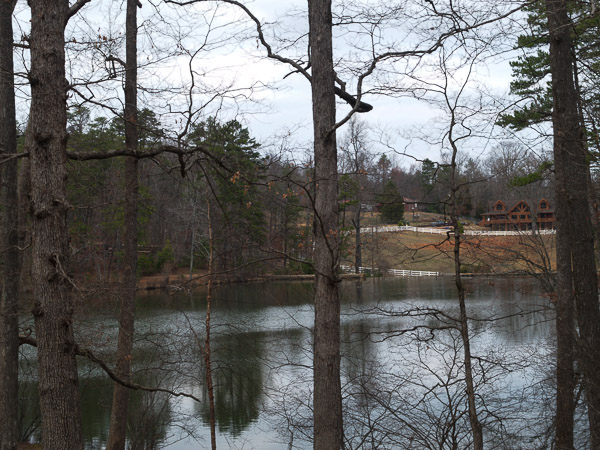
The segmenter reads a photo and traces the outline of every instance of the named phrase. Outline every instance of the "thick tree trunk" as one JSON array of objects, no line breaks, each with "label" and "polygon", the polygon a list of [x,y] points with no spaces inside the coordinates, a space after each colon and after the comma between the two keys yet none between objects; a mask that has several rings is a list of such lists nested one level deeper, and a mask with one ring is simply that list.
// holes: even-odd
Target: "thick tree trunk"
[{"label": "thick tree trunk", "polygon": [[[598,300],[598,288],[588,188],[586,181],[589,172],[588,153],[586,149],[584,130],[579,117],[573,64],[572,25],[567,13],[572,1],[560,0],[546,0],[550,38],[550,61],[552,77],[555,175],[559,250],[557,257],[558,285],[558,314],[567,310],[567,318],[561,317],[557,323],[559,350],[568,353],[571,337],[567,336],[570,327],[561,320],[568,320],[568,309],[574,295],[580,338],[579,359],[584,376],[584,384],[591,432],[591,448],[600,449],[600,310]],[[557,439],[564,448],[572,448],[570,425],[561,423],[557,428]],[[569,369],[565,367],[560,369],[558,382],[571,382],[563,378]],[[564,399],[565,403],[558,412],[562,414],[571,407]],[[566,358],[567,353],[559,353],[559,358]],[[573,420],[561,416],[557,420]]]},{"label": "thick tree trunk", "polygon": [[78,379],[72,319],[73,309],[71,294],[72,282],[68,274],[68,241],[67,212],[69,207],[66,196],[66,99],[67,83],[65,79],[64,30],[69,5],[67,0],[31,0],[31,63],[30,80],[32,97],[30,122],[32,142],[30,151],[32,228],[32,283],[35,302],[33,310],[38,346],[38,373],[43,445],[45,449],[53,450],[76,449],[82,448],[81,421],[79,405]]},{"label": "thick tree trunk", "polygon": [[[138,163],[136,157],[126,157],[125,164],[125,190],[124,255],[124,269],[121,293],[121,302],[117,351],[116,373],[124,380],[131,381],[131,360],[134,332],[136,287],[138,232]],[[126,42],[125,117],[125,144],[128,151],[137,152],[138,146],[137,115],[137,0],[127,0],[126,25]],[[113,388],[113,392],[108,449],[113,450],[124,450],[126,441],[127,419],[129,396],[129,389],[116,382]]]},{"label": "thick tree trunk", "polygon": [[330,449],[343,448],[343,429],[340,372],[340,310],[337,269],[339,262],[339,242],[338,229],[339,213],[337,201],[337,158],[336,137],[333,129],[335,122],[335,112],[334,75],[332,49],[332,29],[331,0],[308,0],[312,76],[312,85],[316,197],[314,225],[315,241],[314,261],[316,273],[314,348],[314,449]]},{"label": "thick tree trunk", "polygon": [[[0,165],[0,209],[2,213],[0,227],[0,277],[1,288],[0,311],[0,450],[11,450],[16,448],[18,437],[18,332],[18,293],[20,273],[17,228],[18,221],[17,176],[18,167],[17,160],[13,159]],[[16,154],[16,126],[13,63],[13,41],[12,14],[15,3],[11,0],[0,0],[0,154]]]}]

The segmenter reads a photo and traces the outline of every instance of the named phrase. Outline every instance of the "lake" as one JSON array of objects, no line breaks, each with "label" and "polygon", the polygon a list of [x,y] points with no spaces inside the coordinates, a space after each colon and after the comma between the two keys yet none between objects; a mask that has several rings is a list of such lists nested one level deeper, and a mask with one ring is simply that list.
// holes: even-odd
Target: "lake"
[{"label": "lake", "polygon": [[[344,390],[345,433],[349,448],[467,448],[470,442],[462,369],[462,341],[453,327],[458,311],[454,281],[450,277],[424,278],[379,278],[341,282],[342,308],[342,371]],[[219,286],[214,293],[212,344],[218,439],[220,448],[269,449],[312,448],[311,398],[312,384],[311,371],[312,283],[292,282],[272,282]],[[468,312],[471,318],[472,344],[481,422],[485,424],[487,448],[543,448],[553,407],[552,360],[554,325],[548,299],[540,295],[534,280],[477,278],[466,280]],[[131,448],[167,447],[174,450],[209,447],[208,406],[204,383],[202,348],[204,341],[205,293],[177,294],[155,291],[140,295],[137,304],[136,340],[133,358],[136,382],[148,386],[157,386],[194,395],[200,401],[161,393],[133,392],[129,422]],[[102,448],[108,436],[112,383],[97,367],[85,360],[79,359],[84,435],[87,448]],[[79,311],[76,328],[79,341],[110,362],[117,333],[116,304],[99,302]],[[35,350],[26,348],[21,363],[22,433],[32,442],[40,439],[36,399]]]}]

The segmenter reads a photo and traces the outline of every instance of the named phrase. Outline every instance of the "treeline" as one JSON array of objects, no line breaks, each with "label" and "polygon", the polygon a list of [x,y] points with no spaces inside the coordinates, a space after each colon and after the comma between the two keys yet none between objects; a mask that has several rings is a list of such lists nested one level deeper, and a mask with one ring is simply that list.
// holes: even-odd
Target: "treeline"
[{"label": "treeline", "polygon": [[[311,186],[314,169],[311,159],[300,163],[290,155],[267,152],[251,135],[251,131],[235,120],[224,122],[211,118],[192,126],[184,144],[203,147],[205,151],[179,159],[177,155],[164,154],[140,160],[138,165],[140,188],[138,212],[138,275],[148,275],[177,267],[188,268],[191,273],[207,266],[209,207],[215,238],[216,268],[229,278],[239,278],[280,270],[295,272],[310,270],[307,265],[296,261],[312,261],[312,221],[314,193]],[[340,227],[354,230],[366,213],[376,213],[378,223],[394,224],[418,221],[420,211],[450,216],[448,196],[452,180],[450,163],[426,159],[406,167],[394,153],[381,153],[365,122],[353,119],[347,132],[342,136],[338,150]],[[124,208],[124,156],[109,159],[71,160],[68,165],[69,232],[74,271],[96,282],[116,281],[122,271]],[[467,220],[478,221],[491,203],[499,199],[506,200],[552,198],[551,162],[542,156],[534,156],[514,142],[499,143],[484,159],[467,158],[458,165],[457,173],[460,190],[457,200],[460,215]],[[92,116],[89,109],[79,106],[68,111],[69,149],[100,153],[124,146],[123,120]],[[161,144],[169,144],[168,134],[155,113],[147,108],[138,112],[139,151],[143,153]],[[538,179],[530,179],[541,167],[543,171]]]},{"label": "treeline", "polygon": [[[222,123],[212,118],[194,125],[186,137],[186,145],[202,147],[203,151],[184,156],[163,154],[139,161],[138,252],[138,275],[146,275],[161,271],[165,266],[190,268],[190,273],[199,268],[206,268],[209,253],[208,224],[210,220],[214,235],[215,268],[225,276],[242,277],[277,266],[284,267],[289,264],[288,255],[304,258],[301,245],[311,234],[306,224],[310,200],[307,191],[309,170],[260,153],[260,146],[250,135],[250,131],[234,120]],[[94,280],[100,282],[118,279],[121,269],[124,240],[124,157],[69,162],[68,198],[72,208],[69,215],[73,267],[79,272],[93,275]],[[122,119],[90,118],[88,109],[79,107],[69,115],[70,149],[86,148],[93,153],[125,145]],[[168,144],[165,133],[155,114],[146,109],[139,112],[138,126],[140,130],[139,151],[144,152],[161,143]]]}]

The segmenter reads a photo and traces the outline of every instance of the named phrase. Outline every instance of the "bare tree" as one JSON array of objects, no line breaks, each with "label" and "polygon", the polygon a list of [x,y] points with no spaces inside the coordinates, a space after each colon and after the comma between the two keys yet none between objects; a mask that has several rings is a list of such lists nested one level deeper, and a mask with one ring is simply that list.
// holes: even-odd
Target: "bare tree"
[{"label": "bare tree", "polygon": [[[20,272],[17,228],[18,220],[17,176],[18,170],[17,159],[13,159],[0,166],[0,207],[2,211],[0,226],[0,280],[1,288],[0,311],[0,450],[12,449],[16,447],[18,436],[18,323],[18,296]],[[0,155],[16,153],[17,142],[16,137],[16,120],[13,63],[13,39],[12,16],[16,1],[2,1],[0,5],[0,106]]]},{"label": "bare tree", "polygon": [[[459,88],[459,94],[453,99],[448,93],[448,75],[445,65],[446,61],[442,59],[442,67],[447,80],[442,92],[450,115],[450,122],[447,137],[451,148],[450,165],[451,174],[450,197],[450,216],[453,227],[454,253],[454,273],[460,311],[460,332],[464,354],[464,367],[469,417],[473,438],[474,450],[483,450],[484,446],[483,429],[478,415],[474,379],[473,359],[471,349],[471,336],[469,330],[469,320],[466,307],[466,291],[463,285],[461,274],[461,235],[462,226],[459,220],[458,192],[461,187],[457,179],[457,175],[459,143],[472,133],[464,122],[465,117],[460,117],[458,110],[460,94],[464,89],[468,80]],[[464,127],[464,132],[458,131],[458,127]],[[476,63],[476,58],[472,58],[472,64]]]},{"label": "bare tree", "polygon": [[206,199],[207,207],[207,220],[209,245],[208,268],[208,277],[206,299],[205,338],[203,352],[204,352],[206,388],[208,393],[211,449],[216,450],[216,426],[215,403],[212,368],[211,343],[211,314],[213,295],[214,244],[213,235],[213,226],[211,222],[211,208],[210,193],[207,189],[207,195]]},{"label": "bare tree", "polygon": [[[354,229],[355,249],[355,272],[359,274],[359,269],[362,265],[361,217],[362,209],[362,205],[366,198],[368,170],[370,165],[369,156],[367,149],[367,130],[364,123],[353,117],[349,122],[349,127],[347,133],[343,139],[341,147],[342,153],[342,172],[349,177],[351,185],[350,189],[354,195],[351,198],[353,205],[354,212],[351,222]],[[346,207],[344,204],[344,215],[346,211]]]},{"label": "bare tree", "polygon": [[32,0],[31,4],[31,70],[29,74],[32,94],[30,118],[32,145],[30,150],[31,176],[32,244],[32,282],[35,301],[33,309],[38,347],[39,386],[44,448],[52,449],[75,449],[83,447],[81,431],[76,353],[73,330],[72,280],[68,273],[68,239],[67,214],[69,207],[66,197],[66,109],[67,87],[65,71],[64,28],[70,13],[68,1]]},{"label": "bare tree", "polygon": [[[131,357],[133,345],[135,312],[135,303],[137,288],[138,212],[138,159],[132,155],[125,158],[125,196],[124,269],[122,282],[118,340],[116,372],[121,379],[131,382]],[[125,108],[124,112],[126,149],[136,155],[138,147],[137,80],[137,14],[138,0],[128,0],[126,14]],[[116,382],[114,387],[108,448],[112,450],[123,450],[126,444],[127,416],[129,397],[129,389]]]},{"label": "bare tree", "polygon": [[308,4],[311,57],[315,169],[315,216],[314,229],[316,249],[315,254],[316,279],[315,286],[314,366],[314,449],[343,448],[343,432],[340,372],[340,309],[337,272],[339,262],[337,156],[335,125],[335,75],[333,65],[331,0],[310,0]]}]

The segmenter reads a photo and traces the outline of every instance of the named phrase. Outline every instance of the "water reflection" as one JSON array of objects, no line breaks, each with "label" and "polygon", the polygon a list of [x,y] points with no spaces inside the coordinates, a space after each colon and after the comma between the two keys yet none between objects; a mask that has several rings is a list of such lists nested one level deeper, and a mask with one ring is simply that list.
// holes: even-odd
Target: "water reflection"
[{"label": "water reflection", "polygon": [[[128,425],[128,433],[129,447],[131,450],[152,449],[156,448],[162,443],[168,440],[169,430],[173,425],[178,425],[179,420],[174,417],[169,395],[163,392],[134,391],[131,395],[129,404]],[[141,380],[145,386],[150,386],[158,385],[150,373],[150,379]]]},{"label": "water reflection", "polygon": [[[449,316],[458,315],[452,278],[400,278],[342,282],[342,365],[348,440],[355,438],[368,448],[384,441],[388,447],[402,448],[405,442],[397,430],[409,424],[421,442],[465,445],[464,393],[461,369],[461,343],[453,331],[406,332],[415,326],[435,328],[445,319],[424,314],[410,315],[407,311],[438,310]],[[212,345],[216,415],[220,444],[224,448],[247,443],[256,448],[280,448],[291,443],[293,448],[310,448],[311,425],[312,355],[312,284],[275,282],[220,287],[215,291]],[[196,438],[205,446],[208,433],[208,407],[202,353],[205,305],[202,291],[191,296],[153,293],[138,298],[136,350],[132,358],[137,383],[191,393],[200,399],[200,403],[170,397],[166,394],[140,391],[132,393],[128,429],[131,448],[154,448],[172,443],[173,448],[197,448]],[[537,368],[516,368],[530,353],[546,346],[554,330],[546,300],[527,282],[516,280],[471,279],[466,282],[475,347],[480,356],[502,358],[516,366],[507,371],[494,364],[486,365],[477,380],[489,401],[489,417],[495,413],[495,406],[507,401],[495,394],[525,389],[540,378]],[[99,449],[107,440],[113,384],[93,365],[80,360],[82,403],[86,447]],[[79,335],[110,361],[118,324],[102,307],[87,309],[78,325]],[[23,368],[30,367],[31,375],[23,371],[21,429],[33,441],[39,440],[39,409],[36,404],[35,361],[23,360]],[[442,390],[431,389],[432,382]],[[430,389],[425,400],[423,390]]]},{"label": "water reflection", "polygon": [[[222,335],[213,340],[211,347],[212,351],[215,356],[213,377],[215,401],[215,411],[218,428],[220,433],[228,433],[235,437],[239,436],[249,425],[258,419],[262,395],[263,379],[263,366],[265,346],[263,333],[239,333],[228,335]],[[209,424],[209,406],[207,401],[195,406],[196,410],[201,416],[205,423]]]}]

